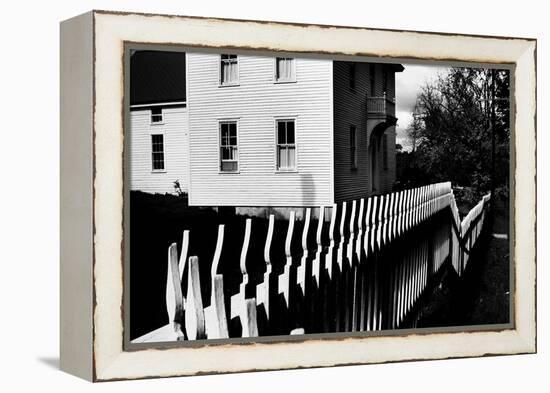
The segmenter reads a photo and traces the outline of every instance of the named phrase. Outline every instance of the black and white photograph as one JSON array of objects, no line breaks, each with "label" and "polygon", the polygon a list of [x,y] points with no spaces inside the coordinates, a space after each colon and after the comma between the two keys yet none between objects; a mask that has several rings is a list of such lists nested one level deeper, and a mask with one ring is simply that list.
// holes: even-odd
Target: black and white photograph
[{"label": "black and white photograph", "polygon": [[256,53],[129,46],[126,51],[126,126],[125,130],[127,209],[129,337],[132,344],[219,339],[342,333],[418,332],[449,328],[459,331],[511,326],[510,231],[510,67],[417,63],[362,59],[337,59],[281,53]]},{"label": "black and white photograph", "polygon": [[3,111],[1,224],[3,370],[0,391],[117,392],[160,391],[266,393],[357,390],[449,393],[547,391],[550,342],[542,337],[548,326],[548,273],[550,209],[543,199],[549,191],[547,112],[550,26],[542,2],[398,0],[379,2],[352,0],[318,3],[281,0],[270,3],[247,0],[154,1],[86,0],[75,2],[22,1],[6,3],[0,26],[3,32],[2,93]]}]

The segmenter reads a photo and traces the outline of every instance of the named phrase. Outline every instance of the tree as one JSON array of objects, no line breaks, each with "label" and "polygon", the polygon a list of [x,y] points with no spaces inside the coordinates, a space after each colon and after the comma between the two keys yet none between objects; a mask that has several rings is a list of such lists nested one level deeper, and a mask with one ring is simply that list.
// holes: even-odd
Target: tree
[{"label": "tree", "polygon": [[[508,70],[493,70],[478,68],[451,68],[448,74],[439,76],[434,82],[426,84],[418,95],[413,120],[408,129],[409,137],[413,140],[414,158],[411,160],[424,179],[430,182],[451,181],[456,185],[471,187],[481,192],[488,191],[493,186],[504,186],[508,185],[509,169],[509,82],[510,74]],[[493,149],[493,135],[495,142]]]}]

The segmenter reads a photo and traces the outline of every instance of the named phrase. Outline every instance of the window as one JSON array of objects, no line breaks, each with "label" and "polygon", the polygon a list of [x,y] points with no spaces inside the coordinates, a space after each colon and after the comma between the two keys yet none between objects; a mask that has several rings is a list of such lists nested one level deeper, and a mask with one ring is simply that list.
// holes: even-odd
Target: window
[{"label": "window", "polygon": [[152,150],[152,171],[165,171],[164,152],[164,134],[151,134]]},{"label": "window", "polygon": [[388,169],[388,135],[384,133],[382,141],[383,147],[382,145],[383,152],[382,150],[383,160],[383,167],[385,170]]},{"label": "window", "polygon": [[295,81],[295,58],[276,57],[276,73],[275,77],[277,82],[291,82]]},{"label": "window", "polygon": [[238,154],[237,131],[237,123],[234,121],[230,122],[220,122],[220,171],[225,172],[238,172]]},{"label": "window", "polygon": [[354,63],[349,63],[349,70],[348,68],[349,74],[349,88],[353,90],[355,89],[356,83],[356,64]]},{"label": "window", "polygon": [[352,170],[357,169],[357,139],[356,126],[352,125],[351,125],[349,130],[350,144],[350,162],[351,168]]},{"label": "window", "polygon": [[287,120],[277,120],[276,124],[277,128],[277,170],[285,171],[286,170],[296,170],[296,155],[295,132],[295,121],[291,119]]},{"label": "window", "polygon": [[163,115],[162,108],[157,107],[151,109],[151,123],[162,123],[163,121]]},{"label": "window", "polygon": [[374,64],[370,64],[369,68],[370,82],[370,95],[371,97],[375,97],[375,91],[376,93],[375,84],[375,66]]},{"label": "window", "polygon": [[220,79],[220,85],[234,85],[238,84],[239,80],[238,65],[238,59],[237,55],[233,54],[221,54]]}]

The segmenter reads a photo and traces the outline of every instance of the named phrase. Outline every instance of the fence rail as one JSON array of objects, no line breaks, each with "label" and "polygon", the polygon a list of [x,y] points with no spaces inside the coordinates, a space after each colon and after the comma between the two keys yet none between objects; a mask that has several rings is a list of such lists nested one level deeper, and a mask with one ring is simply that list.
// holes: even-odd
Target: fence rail
[{"label": "fence rail", "polygon": [[[271,214],[263,246],[263,261],[253,261],[264,265],[261,274],[248,272],[250,240],[254,230],[251,219],[247,219],[239,262],[240,274],[238,292],[230,293],[224,286],[224,276],[218,272],[224,241],[225,225],[219,225],[215,251],[210,267],[210,277],[200,277],[197,257],[188,255],[190,231],[183,231],[181,252],[178,257],[176,242],[169,247],[166,301],[169,323],[163,327],[134,340],[135,343],[149,342],[330,332],[368,331],[398,328],[411,325],[411,315],[427,286],[448,258],[458,274],[462,274],[468,262],[470,254],[482,230],[491,195],[485,195],[461,222],[450,182],[446,182],[343,203],[319,207],[314,220],[311,208],[306,209],[299,231],[295,213],[291,213],[288,221],[277,221]],[[287,230],[284,245],[284,267],[275,270],[271,259],[274,252],[273,236],[275,231]],[[205,308],[201,293],[201,280],[210,280],[210,298]]]}]

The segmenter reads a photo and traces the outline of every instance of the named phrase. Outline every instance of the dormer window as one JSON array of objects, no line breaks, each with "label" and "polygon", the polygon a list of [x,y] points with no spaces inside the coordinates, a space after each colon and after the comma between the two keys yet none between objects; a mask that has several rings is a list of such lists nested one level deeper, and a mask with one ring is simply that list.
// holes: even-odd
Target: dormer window
[{"label": "dormer window", "polygon": [[156,108],[152,108],[151,111],[151,123],[154,124],[159,124],[163,123],[163,113],[162,108],[158,107]]},{"label": "dormer window", "polygon": [[295,59],[286,57],[276,57],[276,63],[275,78],[276,82],[292,82],[296,81],[295,64]]}]

